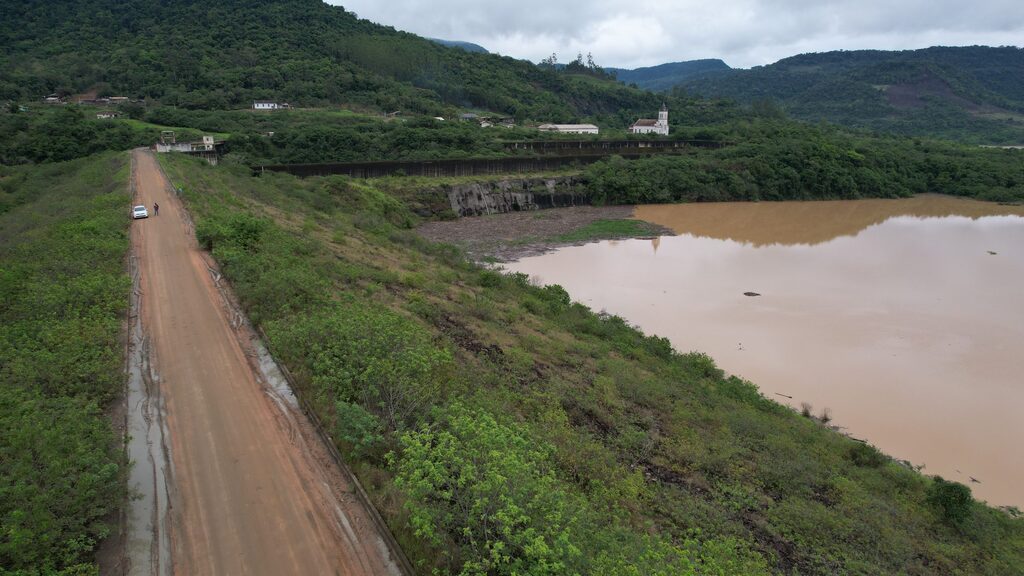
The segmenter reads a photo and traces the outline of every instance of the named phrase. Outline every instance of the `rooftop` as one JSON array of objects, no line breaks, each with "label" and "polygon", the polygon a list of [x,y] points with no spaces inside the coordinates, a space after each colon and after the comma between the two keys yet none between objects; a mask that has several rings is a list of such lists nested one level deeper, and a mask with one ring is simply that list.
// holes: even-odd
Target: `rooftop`
[{"label": "rooftop", "polygon": [[595,125],[591,124],[544,124],[538,127],[542,129],[547,128],[574,129],[594,129],[599,128]]}]

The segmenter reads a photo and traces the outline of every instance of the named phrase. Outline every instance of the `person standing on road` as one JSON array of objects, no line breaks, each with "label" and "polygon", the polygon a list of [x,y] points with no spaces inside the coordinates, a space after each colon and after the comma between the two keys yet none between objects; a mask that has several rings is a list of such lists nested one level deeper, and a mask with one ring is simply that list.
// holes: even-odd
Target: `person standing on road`
[{"label": "person standing on road", "polygon": [[154,215],[158,216],[159,214],[159,205],[158,203],[154,203]]}]

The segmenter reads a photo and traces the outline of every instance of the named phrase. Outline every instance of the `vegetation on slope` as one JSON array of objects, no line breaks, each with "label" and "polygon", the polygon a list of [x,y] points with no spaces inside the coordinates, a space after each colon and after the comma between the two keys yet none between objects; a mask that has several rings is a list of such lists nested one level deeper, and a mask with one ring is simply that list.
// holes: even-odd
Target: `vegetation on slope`
[{"label": "vegetation on slope", "polygon": [[109,533],[107,522],[125,497],[125,468],[119,441],[103,411],[123,389],[123,348],[119,338],[131,284],[123,269],[128,244],[126,183],[129,172],[126,155],[104,154],[81,160],[27,169],[0,168],[0,574],[90,574],[96,569],[90,563],[95,545]]},{"label": "vegetation on slope", "polygon": [[559,574],[839,574],[1009,574],[1024,568],[1024,521],[971,501],[967,487],[925,477],[760,395],[752,384],[724,374],[700,353],[679,354],[663,339],[644,336],[619,318],[595,313],[572,301],[560,287],[533,287],[524,276],[507,276],[471,265],[450,247],[426,243],[409,229],[415,219],[398,200],[368,184],[338,177],[300,180],[276,173],[253,179],[244,168],[210,167],[186,157],[161,158],[174,184],[181,186],[197,220],[198,239],[212,250],[251,318],[266,330],[273,352],[289,366],[299,384],[356,468],[422,573]]},{"label": "vegetation on slope", "polygon": [[768,100],[776,102],[796,118],[811,121],[825,120],[849,126],[909,135],[925,135],[985,144],[1024,144],[1024,49],[1012,47],[974,47],[937,47],[912,51],[846,51],[798,55],[766,66],[745,70],[738,69],[699,76],[680,83],[680,89],[705,96],[731,98],[747,104]]},{"label": "vegetation on slope", "polygon": [[[21,113],[15,106],[13,110],[0,111],[0,165],[9,165],[29,163],[58,162],[79,158],[107,150],[126,150],[134,147],[150,145],[159,138],[159,127],[136,124],[129,121],[95,119],[93,109],[76,107],[56,108],[35,108]],[[182,138],[199,132],[181,131]]]},{"label": "vegetation on slope", "polygon": [[812,126],[770,119],[764,119],[731,127],[745,134],[741,140],[737,134],[723,133],[722,138],[738,138],[736,144],[717,150],[698,150],[683,156],[667,156],[628,161],[614,157],[583,169],[583,180],[593,202],[606,204],[667,203],[671,202],[848,199],[871,197],[904,197],[920,193],[935,192],[992,201],[1024,202],[1024,151],[979,148],[938,141],[892,137],[865,137],[825,126]]}]

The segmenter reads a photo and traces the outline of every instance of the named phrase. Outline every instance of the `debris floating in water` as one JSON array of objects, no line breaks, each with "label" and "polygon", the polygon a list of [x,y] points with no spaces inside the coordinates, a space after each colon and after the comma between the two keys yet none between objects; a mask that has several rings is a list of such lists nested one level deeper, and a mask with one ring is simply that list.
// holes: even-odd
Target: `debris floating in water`
[{"label": "debris floating in water", "polygon": [[744,295],[750,297],[754,297],[761,296],[761,294],[755,292],[751,292],[747,291],[749,292],[744,292]]},{"label": "debris floating in water", "polygon": [[792,396],[776,392],[775,394],[779,396],[791,399],[794,397]]},{"label": "debris floating in water", "polygon": [[990,255],[997,255],[997,252],[989,250],[988,253]]}]

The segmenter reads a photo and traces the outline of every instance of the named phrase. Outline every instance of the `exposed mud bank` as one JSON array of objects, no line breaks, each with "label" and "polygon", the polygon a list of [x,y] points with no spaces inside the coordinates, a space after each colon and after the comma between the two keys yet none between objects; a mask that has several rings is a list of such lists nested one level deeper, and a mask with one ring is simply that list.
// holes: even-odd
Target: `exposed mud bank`
[{"label": "exposed mud bank", "polygon": [[[542,254],[561,247],[581,244],[610,237],[598,235],[594,237],[565,239],[565,237],[599,222],[631,219],[634,211],[633,206],[613,206],[607,207],[578,206],[545,211],[515,212],[463,218],[454,221],[428,222],[418,228],[419,233],[430,240],[457,245],[465,250],[471,259],[478,261],[509,262],[523,257]],[[637,233],[630,237],[653,237],[673,234],[670,230],[642,221],[635,229]],[[617,235],[611,237],[620,238],[624,236]]]}]

